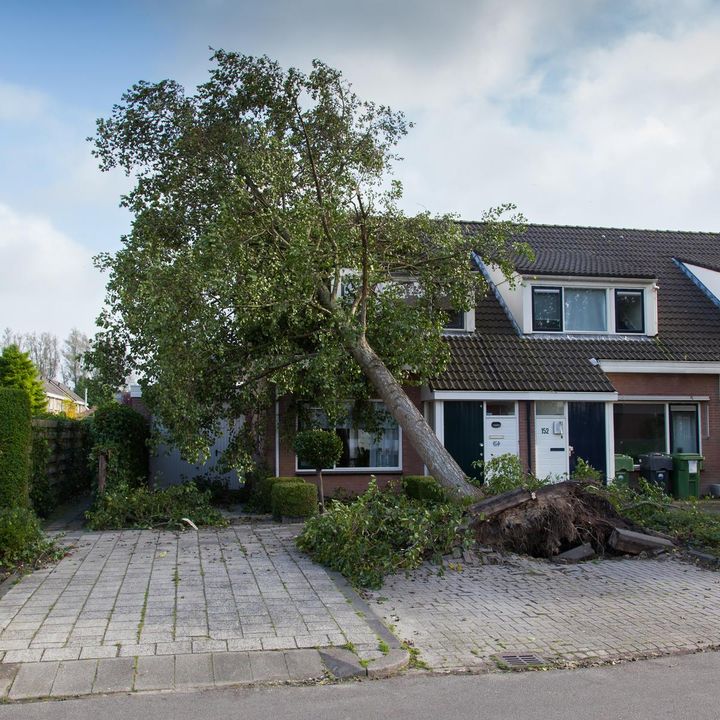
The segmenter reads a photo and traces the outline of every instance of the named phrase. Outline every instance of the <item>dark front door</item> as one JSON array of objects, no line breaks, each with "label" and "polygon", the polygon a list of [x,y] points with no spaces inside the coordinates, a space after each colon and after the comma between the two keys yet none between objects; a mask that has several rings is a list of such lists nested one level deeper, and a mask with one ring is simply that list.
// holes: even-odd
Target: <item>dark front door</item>
[{"label": "dark front door", "polygon": [[466,475],[473,477],[480,477],[480,470],[472,466],[472,461],[483,460],[483,403],[476,401],[444,401],[444,445]]},{"label": "dark front door", "polygon": [[573,449],[570,459],[570,473],[574,471],[578,458],[582,458],[594,468],[606,475],[606,443],[605,404],[600,402],[569,402],[568,407],[569,443]]}]

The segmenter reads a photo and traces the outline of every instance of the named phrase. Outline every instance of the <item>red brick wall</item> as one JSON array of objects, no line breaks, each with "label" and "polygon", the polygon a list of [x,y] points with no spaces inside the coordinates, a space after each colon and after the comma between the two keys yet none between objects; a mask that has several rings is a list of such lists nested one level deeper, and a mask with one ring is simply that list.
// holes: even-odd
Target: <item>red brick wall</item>
[{"label": "red brick wall", "polygon": [[[534,471],[535,460],[534,455],[534,403],[523,400],[518,402],[518,422],[519,444],[519,455],[525,469],[530,472]],[[530,436],[528,443],[528,416],[530,424],[529,432]]]},{"label": "red brick wall", "polygon": [[[294,421],[289,411],[289,403],[287,398],[281,398],[279,405],[280,445],[278,476],[290,476],[303,475],[309,482],[314,480],[314,474],[299,473],[296,470],[296,460],[290,435]],[[327,496],[332,496],[338,489],[355,494],[366,490],[371,474],[364,473],[328,472],[323,474],[324,491]],[[402,472],[382,472],[374,473],[381,488],[404,475],[422,475],[424,470],[423,461],[403,435],[402,440]],[[274,410],[269,415],[266,436],[265,458],[271,473],[276,474],[275,441],[275,414]],[[407,387],[406,393],[422,413],[422,405],[420,387]]]},{"label": "red brick wall", "polygon": [[701,474],[701,492],[705,492],[708,484],[720,482],[720,378],[716,375],[654,374],[639,373],[635,374],[609,374],[610,380],[620,395],[694,396],[709,396],[709,402],[700,402],[700,421],[702,453],[705,457],[704,470]]}]

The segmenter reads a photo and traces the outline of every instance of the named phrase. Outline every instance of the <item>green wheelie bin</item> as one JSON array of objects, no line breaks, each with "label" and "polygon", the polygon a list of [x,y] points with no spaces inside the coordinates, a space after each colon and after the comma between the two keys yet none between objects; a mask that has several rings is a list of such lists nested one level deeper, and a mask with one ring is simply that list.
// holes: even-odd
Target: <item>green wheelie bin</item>
[{"label": "green wheelie bin", "polygon": [[704,457],[696,453],[673,453],[672,489],[674,497],[678,499],[687,499],[691,497],[695,498],[699,497],[700,482],[700,474]]},{"label": "green wheelie bin", "polygon": [[634,462],[632,457],[624,454],[617,454],[614,456],[615,464],[615,469],[614,482],[620,485],[628,486],[630,481],[630,474],[634,469]]}]

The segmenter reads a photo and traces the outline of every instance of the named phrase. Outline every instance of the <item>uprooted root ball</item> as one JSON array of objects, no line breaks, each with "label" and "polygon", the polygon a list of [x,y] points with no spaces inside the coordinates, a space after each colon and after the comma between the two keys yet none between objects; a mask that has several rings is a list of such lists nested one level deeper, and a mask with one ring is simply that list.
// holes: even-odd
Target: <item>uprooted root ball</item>
[{"label": "uprooted root ball", "polygon": [[473,524],[476,538],[479,543],[537,557],[549,558],[582,543],[590,543],[598,554],[605,554],[610,535],[615,527],[634,529],[633,524],[622,518],[607,500],[586,490],[582,486],[568,483],[563,483],[557,486],[551,486],[537,493],[536,499],[504,511],[485,519],[479,519]]}]

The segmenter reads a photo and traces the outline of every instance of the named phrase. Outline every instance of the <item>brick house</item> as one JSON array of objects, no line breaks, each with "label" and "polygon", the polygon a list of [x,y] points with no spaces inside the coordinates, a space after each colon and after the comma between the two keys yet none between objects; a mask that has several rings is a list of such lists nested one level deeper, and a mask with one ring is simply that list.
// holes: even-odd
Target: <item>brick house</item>
[{"label": "brick house", "polygon": [[[490,291],[470,313],[459,313],[449,321],[446,334],[453,358],[445,373],[422,388],[409,388],[409,394],[461,467],[472,475],[472,461],[510,452],[519,455],[524,465],[538,476],[562,476],[572,471],[579,457],[612,478],[615,453],[623,452],[636,459],[643,452],[700,452],[706,457],[700,486],[720,482],[720,234],[533,225],[522,238],[534,249],[535,259],[518,258],[513,286],[495,268],[476,262],[490,283]],[[401,429],[390,419],[379,436],[372,436],[350,423],[336,429],[345,446],[339,465],[326,471],[325,486],[329,495],[339,487],[355,492],[365,487],[372,473],[382,482],[408,474],[424,474],[424,465],[413,448],[403,442]],[[266,462],[273,473],[284,476],[310,474],[293,454],[287,425],[291,422],[288,399],[280,399],[268,424]],[[472,235],[478,226],[464,222],[464,230]]]}]

